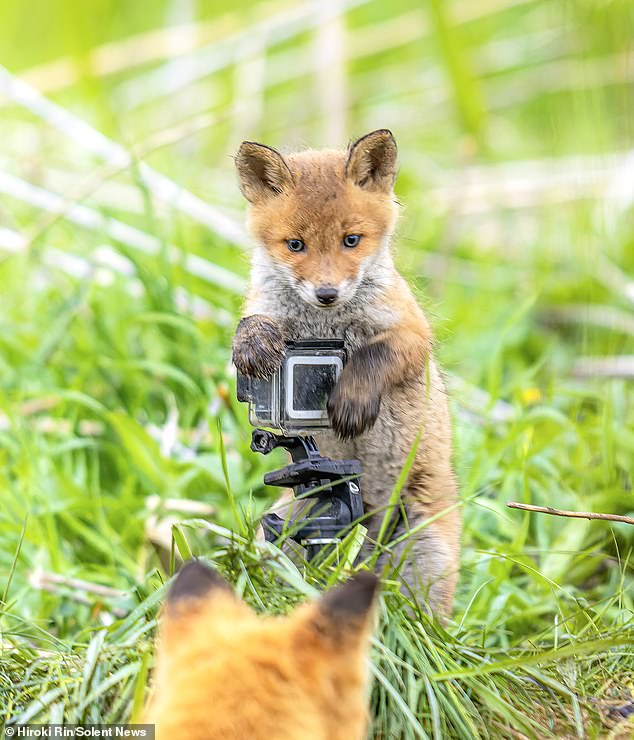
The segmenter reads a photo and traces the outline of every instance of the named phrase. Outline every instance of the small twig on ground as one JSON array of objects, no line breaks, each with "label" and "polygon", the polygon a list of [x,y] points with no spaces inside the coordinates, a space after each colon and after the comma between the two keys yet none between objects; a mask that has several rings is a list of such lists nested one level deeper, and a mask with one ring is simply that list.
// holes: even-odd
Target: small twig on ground
[{"label": "small twig on ground", "polygon": [[573,518],[594,519],[621,522],[634,525],[634,517],[620,515],[601,513],[571,511],[519,503],[517,502],[507,502],[507,506],[511,508],[565,517]]},{"label": "small twig on ground", "polygon": [[32,583],[37,587],[45,587],[48,585],[63,586],[76,591],[83,591],[107,598],[125,598],[128,592],[84,580],[61,575],[54,573],[41,571],[37,571],[32,578]]},{"label": "small twig on ground", "polygon": [[123,618],[129,614],[127,610],[114,606],[105,607],[96,603],[92,596],[106,598],[124,598],[127,594],[126,592],[83,580],[42,571],[38,569],[31,572],[29,576],[29,583],[34,588],[63,596],[73,601],[87,606],[93,609],[98,606],[98,615],[103,624],[108,625],[112,623],[115,618]]}]

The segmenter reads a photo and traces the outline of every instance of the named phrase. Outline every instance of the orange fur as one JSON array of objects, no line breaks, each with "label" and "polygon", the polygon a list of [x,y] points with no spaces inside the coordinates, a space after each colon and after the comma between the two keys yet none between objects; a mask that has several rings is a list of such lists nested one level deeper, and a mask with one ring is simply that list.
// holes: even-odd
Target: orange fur
[{"label": "orange fur", "polygon": [[[362,491],[368,529],[367,550],[380,532],[384,512],[419,431],[422,437],[401,495],[405,507],[399,506],[389,550],[380,556],[376,568],[397,567],[403,590],[427,604],[438,616],[450,614],[459,564],[461,521],[456,480],[452,468],[452,433],[444,381],[434,358],[430,325],[408,286],[393,264],[390,245],[397,210],[393,189],[396,172],[396,144],[391,132],[382,129],[362,137],[344,151],[307,151],[284,155],[264,145],[244,141],[235,157],[240,188],[249,202],[248,224],[255,241],[248,301],[233,341],[233,360],[240,372],[251,377],[270,377],[283,361],[285,339],[343,338],[348,354],[347,363],[326,404],[332,428],[317,434],[321,453],[337,459],[358,459],[363,467]],[[281,513],[292,518],[301,501],[281,508]],[[348,236],[361,237],[356,245],[345,244]],[[422,528],[424,520],[437,516],[435,521]]]},{"label": "orange fur", "polygon": [[[323,187],[303,193],[301,188],[282,203],[270,200],[253,212],[250,221],[254,234],[268,246],[273,256],[293,270],[299,279],[338,285],[342,280],[356,278],[359,263],[372,252],[379,248],[385,229],[395,219],[395,204],[388,200],[380,210],[375,208],[375,196],[359,189],[348,182],[330,181],[317,183]],[[286,239],[299,234],[312,248],[304,254],[297,255],[288,251]],[[362,234],[363,238],[358,248],[346,252],[340,244],[342,236],[348,233]],[[306,168],[310,168],[313,161],[312,156],[306,155],[296,155],[294,163],[300,173]],[[312,207],[312,199],[322,197],[322,204],[318,215]],[[332,157],[342,170],[341,159]]]},{"label": "orange fur", "polygon": [[[372,604],[377,582],[370,573],[363,573],[313,603],[302,606],[288,617],[259,617],[216,576],[203,594],[197,587],[192,595],[180,593],[174,599],[170,596],[162,615],[153,695],[143,720],[156,725],[156,740],[207,740],[224,739],[352,740],[363,737],[367,727],[367,652],[370,633]],[[214,574],[196,561],[183,567],[184,579],[203,581]]]},{"label": "orange fur", "polygon": [[[345,280],[354,280],[358,276],[360,263],[381,248],[386,234],[392,230],[396,221],[397,207],[393,198],[386,194],[359,188],[346,175],[346,153],[339,151],[309,151],[288,155],[288,163],[292,171],[293,187],[285,190],[276,198],[258,198],[251,206],[248,223],[250,230],[259,243],[265,244],[272,258],[292,271],[297,280],[318,284],[338,285]],[[309,246],[305,253],[295,254],[287,249],[286,239],[301,238]],[[362,240],[358,247],[351,250],[342,246],[341,241],[346,234],[361,234]]]}]

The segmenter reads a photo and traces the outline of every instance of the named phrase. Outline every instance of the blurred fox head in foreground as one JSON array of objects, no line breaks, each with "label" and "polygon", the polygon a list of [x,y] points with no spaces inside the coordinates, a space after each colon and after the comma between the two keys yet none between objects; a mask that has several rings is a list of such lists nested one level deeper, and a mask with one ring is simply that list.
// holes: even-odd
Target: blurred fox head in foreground
[{"label": "blurred fox head in foreground", "polygon": [[256,615],[213,570],[195,560],[183,566],[168,595],[160,626],[154,691],[143,720],[156,725],[156,740],[270,739],[327,740],[362,738],[367,728],[367,653],[371,628],[371,613],[378,581],[375,575],[363,572],[313,602],[300,607],[289,617],[265,617]]},{"label": "blurred fox head in foreground", "polygon": [[346,151],[326,150],[309,150],[283,156],[275,149],[253,142],[242,142],[236,157],[236,165],[241,191],[249,203],[248,226],[257,243],[253,263],[262,284],[281,283],[290,288],[307,303],[318,308],[328,308],[346,303],[353,299],[360,286],[380,288],[391,272],[389,243],[395,223],[397,208],[392,190],[396,176],[397,146],[391,131],[383,129],[369,134],[352,143]]}]

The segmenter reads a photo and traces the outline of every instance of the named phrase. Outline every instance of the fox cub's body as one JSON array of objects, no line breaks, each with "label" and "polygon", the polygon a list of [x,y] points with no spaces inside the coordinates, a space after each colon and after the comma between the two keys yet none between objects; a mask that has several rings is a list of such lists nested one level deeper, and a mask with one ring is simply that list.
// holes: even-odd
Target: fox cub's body
[{"label": "fox cub's body", "polygon": [[[248,224],[255,241],[250,290],[245,313],[234,338],[234,363],[244,375],[269,377],[281,363],[286,339],[344,338],[349,360],[327,404],[333,429],[317,438],[322,452],[334,458],[359,458],[363,467],[362,490],[366,511],[378,512],[369,520],[369,541],[376,537],[393,489],[420,429],[422,434],[411,471],[401,494],[405,506],[394,511],[390,540],[400,539],[379,561],[379,567],[389,558],[399,566],[404,589],[425,600],[439,614],[451,609],[459,556],[460,516],[455,508],[423,528],[420,523],[453,505],[458,498],[451,463],[451,427],[443,381],[432,356],[432,338],[429,324],[407,285],[394,268],[389,246],[398,212],[392,189],[396,173],[396,144],[390,132],[381,129],[358,140],[346,151],[306,151],[285,156],[263,145],[244,142],[235,158],[241,189],[250,204]],[[410,529],[416,528],[410,537],[400,538]]]},{"label": "fox cub's body", "polygon": [[375,575],[360,572],[353,579],[321,597],[317,602],[300,607],[289,618],[258,617],[215,572],[195,561],[184,566],[171,589],[162,616],[159,634],[154,692],[142,721],[156,725],[156,740],[360,740],[367,729],[367,655],[370,634],[372,606],[377,584]]}]

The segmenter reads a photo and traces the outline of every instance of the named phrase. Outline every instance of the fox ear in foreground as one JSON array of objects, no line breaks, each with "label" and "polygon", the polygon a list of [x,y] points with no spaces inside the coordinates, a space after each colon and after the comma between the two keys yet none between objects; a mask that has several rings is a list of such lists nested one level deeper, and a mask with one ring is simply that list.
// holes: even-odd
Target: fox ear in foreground
[{"label": "fox ear in foreground", "polygon": [[317,612],[336,633],[341,629],[344,633],[347,628],[357,629],[363,627],[368,621],[374,604],[379,582],[378,576],[366,571],[361,571],[346,582],[322,596],[317,603]]},{"label": "fox ear in foreground", "polygon": [[289,189],[293,184],[293,176],[285,160],[277,150],[258,143],[245,141],[239,148],[235,161],[241,192],[250,203],[254,203],[263,199],[277,195]]},{"label": "fox ear in foreground", "polygon": [[389,193],[392,189],[396,178],[397,166],[397,146],[393,135],[388,129],[381,129],[365,135],[350,145],[345,175],[361,188]]},{"label": "fox ear in foreground", "polygon": [[169,590],[166,602],[168,607],[177,605],[186,600],[196,600],[206,596],[216,590],[231,594],[235,593],[219,574],[200,561],[192,560],[182,566]]}]

